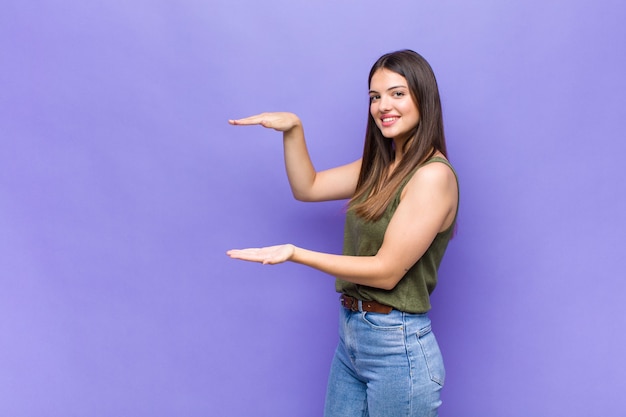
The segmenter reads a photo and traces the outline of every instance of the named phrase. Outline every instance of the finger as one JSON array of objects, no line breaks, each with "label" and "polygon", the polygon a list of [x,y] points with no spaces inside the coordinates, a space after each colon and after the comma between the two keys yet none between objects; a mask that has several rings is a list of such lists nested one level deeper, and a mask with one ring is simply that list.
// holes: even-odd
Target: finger
[{"label": "finger", "polygon": [[266,256],[264,256],[260,253],[258,248],[249,248],[247,249],[238,250],[236,249],[227,251],[227,254],[230,258],[255,262],[262,262],[266,260]]},{"label": "finger", "polygon": [[264,115],[260,114],[258,115],[250,116],[245,118],[237,119],[230,119],[228,120],[229,124],[234,125],[255,125],[262,124],[265,120],[265,119]]},{"label": "finger", "polygon": [[251,256],[257,253],[258,249],[254,248],[250,248],[248,249],[234,249],[227,251],[227,255],[232,256]]}]

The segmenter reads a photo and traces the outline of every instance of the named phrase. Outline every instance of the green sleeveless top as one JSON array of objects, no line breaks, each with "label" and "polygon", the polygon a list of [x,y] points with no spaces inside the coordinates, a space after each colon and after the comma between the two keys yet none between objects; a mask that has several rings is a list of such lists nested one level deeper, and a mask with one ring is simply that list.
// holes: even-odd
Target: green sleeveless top
[{"label": "green sleeveless top", "polygon": [[[453,233],[457,214],[449,228],[437,234],[430,246],[420,259],[414,264],[392,290],[386,290],[348,282],[340,279],[336,279],[335,287],[338,292],[363,300],[373,300],[407,313],[424,313],[430,310],[430,295],[433,291],[437,283],[437,272],[445,251]],[[345,224],[343,254],[351,256],[375,256],[382,244],[384,234],[393,215],[400,202],[400,197],[403,189],[416,171],[421,167],[432,162],[441,162],[446,164],[454,171],[448,160],[438,157],[433,157],[415,169],[401,184],[397,192],[381,218],[376,221],[367,221],[357,216],[353,209],[348,208]]]}]

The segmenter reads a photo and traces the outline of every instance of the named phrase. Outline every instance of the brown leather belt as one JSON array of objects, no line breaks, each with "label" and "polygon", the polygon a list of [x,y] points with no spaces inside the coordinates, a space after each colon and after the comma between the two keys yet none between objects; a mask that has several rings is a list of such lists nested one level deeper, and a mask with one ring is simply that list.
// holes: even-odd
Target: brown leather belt
[{"label": "brown leather belt", "polygon": [[[384,314],[389,314],[393,309],[393,307],[379,303],[375,301],[361,301],[356,298],[352,297],[342,294],[340,297],[340,301],[343,307],[350,310],[355,312],[360,311],[372,312]],[[361,305],[361,308],[359,308],[359,300]]]}]

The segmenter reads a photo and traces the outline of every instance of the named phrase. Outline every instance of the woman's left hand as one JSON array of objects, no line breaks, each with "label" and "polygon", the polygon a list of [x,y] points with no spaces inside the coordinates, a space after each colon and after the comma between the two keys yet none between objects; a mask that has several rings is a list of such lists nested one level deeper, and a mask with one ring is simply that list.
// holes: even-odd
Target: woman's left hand
[{"label": "woman's left hand", "polygon": [[285,245],[280,245],[261,248],[235,249],[227,251],[227,255],[231,258],[271,265],[285,262],[291,259],[295,251],[295,246],[291,244],[283,244]]}]

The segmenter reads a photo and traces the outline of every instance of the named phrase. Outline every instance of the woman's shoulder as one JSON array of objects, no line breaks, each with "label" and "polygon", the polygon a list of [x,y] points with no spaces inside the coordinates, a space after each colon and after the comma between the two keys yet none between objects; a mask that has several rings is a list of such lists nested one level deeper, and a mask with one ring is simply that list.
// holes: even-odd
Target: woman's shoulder
[{"label": "woman's shoulder", "polygon": [[436,177],[442,176],[447,177],[451,174],[455,175],[453,167],[446,157],[441,152],[437,152],[426,160],[415,167],[415,169],[407,176],[407,180],[411,180],[417,176],[428,178],[433,176]]},{"label": "woman's shoulder", "polygon": [[408,189],[415,188],[422,190],[435,188],[438,189],[449,189],[457,186],[457,181],[456,174],[453,169],[451,164],[443,154],[437,153],[426,161],[418,166],[414,172],[407,179],[406,186],[404,192]]},{"label": "woman's shoulder", "polygon": [[428,161],[419,167],[412,176],[409,181],[411,182],[417,178],[420,182],[433,182],[446,181],[450,179],[455,179],[455,174],[450,163],[444,158],[436,158]]}]

